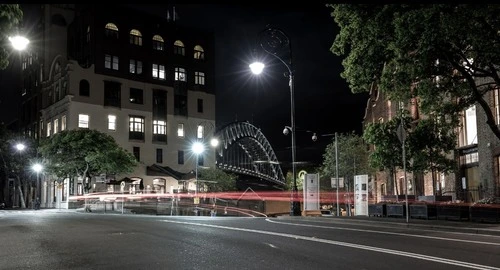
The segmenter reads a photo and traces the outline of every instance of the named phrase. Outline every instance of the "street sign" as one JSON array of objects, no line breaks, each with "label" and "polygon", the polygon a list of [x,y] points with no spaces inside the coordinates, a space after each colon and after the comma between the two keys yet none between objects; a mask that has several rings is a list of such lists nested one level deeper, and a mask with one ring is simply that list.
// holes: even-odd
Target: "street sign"
[{"label": "street sign", "polygon": [[[333,178],[332,176],[331,181],[331,186],[332,188],[336,188],[337,186],[337,178]],[[342,177],[338,179],[339,181],[339,188],[344,188],[344,178]]]},{"label": "street sign", "polygon": [[194,197],[194,204],[199,204],[200,198],[198,197]]}]

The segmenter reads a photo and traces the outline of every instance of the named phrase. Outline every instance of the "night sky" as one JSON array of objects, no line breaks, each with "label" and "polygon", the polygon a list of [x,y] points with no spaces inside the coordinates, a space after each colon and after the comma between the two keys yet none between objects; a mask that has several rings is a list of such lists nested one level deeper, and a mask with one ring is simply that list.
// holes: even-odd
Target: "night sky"
[{"label": "night sky", "polygon": [[[316,143],[311,140],[312,133],[304,132],[308,130],[323,134],[340,133],[354,131],[360,134],[367,94],[355,95],[350,92],[344,79],[340,78],[342,58],[334,55],[329,50],[338,31],[338,27],[330,16],[330,9],[321,3],[313,3],[307,6],[287,5],[176,5],[175,9],[178,14],[177,23],[213,31],[215,35],[217,114],[217,127],[233,121],[248,121],[260,128],[271,144],[280,161],[285,163],[291,160],[290,148],[291,138],[282,134],[285,125],[290,125],[290,93],[287,79],[283,74],[287,69],[282,63],[268,56],[267,68],[261,76],[257,77],[250,72],[248,66],[252,61],[252,52],[260,47],[256,46],[258,33],[269,24],[282,29],[289,37],[291,41],[295,79],[295,110],[297,133],[297,161],[320,163],[326,145],[331,142],[333,137],[320,137]],[[13,99],[6,96],[6,75],[13,67],[11,66],[0,75],[1,91],[1,120],[6,122],[6,114],[12,110],[5,103]],[[165,17],[168,10],[172,10],[172,6],[158,5],[142,5],[137,8]]]}]

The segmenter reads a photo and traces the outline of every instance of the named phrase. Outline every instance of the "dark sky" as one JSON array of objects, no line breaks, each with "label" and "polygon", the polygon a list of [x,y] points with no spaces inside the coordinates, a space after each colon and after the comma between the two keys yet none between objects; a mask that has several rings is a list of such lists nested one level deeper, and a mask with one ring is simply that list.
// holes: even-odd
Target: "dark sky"
[{"label": "dark sky", "polygon": [[[175,5],[178,16],[177,23],[210,30],[215,34],[217,114],[217,127],[236,120],[250,122],[260,128],[271,144],[280,161],[286,162],[291,160],[290,148],[291,138],[282,134],[285,125],[290,125],[290,93],[287,79],[283,74],[287,69],[283,64],[269,56],[264,76],[257,77],[250,72],[248,66],[252,61],[252,52],[256,47],[258,33],[269,24],[282,29],[289,37],[291,42],[295,77],[295,110],[297,133],[297,161],[321,162],[325,147],[334,137],[322,137],[316,142],[311,141],[312,134],[302,130],[308,130],[323,134],[355,131],[360,133],[367,95],[355,95],[350,92],[344,79],[340,77],[342,59],[329,51],[338,30],[328,8],[323,3],[312,3],[307,6],[297,5]],[[13,109],[6,105],[11,98],[6,97],[6,77],[14,68],[12,64],[8,69],[0,74],[1,92],[0,98],[1,120],[6,121],[6,114]],[[172,5],[142,5],[137,8],[166,17],[167,9],[172,10]]]}]

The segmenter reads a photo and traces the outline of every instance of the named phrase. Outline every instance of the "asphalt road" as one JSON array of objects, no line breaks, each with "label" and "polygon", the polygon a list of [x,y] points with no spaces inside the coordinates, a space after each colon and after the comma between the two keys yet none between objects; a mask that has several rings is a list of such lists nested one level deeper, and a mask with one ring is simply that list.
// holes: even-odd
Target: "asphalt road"
[{"label": "asphalt road", "polygon": [[210,217],[182,216],[184,217],[80,213],[52,210],[0,211],[0,269],[243,269],[427,269],[500,269],[500,236],[431,230],[423,228],[410,228],[377,222],[360,222],[349,220],[318,218],[314,219],[274,218]]}]

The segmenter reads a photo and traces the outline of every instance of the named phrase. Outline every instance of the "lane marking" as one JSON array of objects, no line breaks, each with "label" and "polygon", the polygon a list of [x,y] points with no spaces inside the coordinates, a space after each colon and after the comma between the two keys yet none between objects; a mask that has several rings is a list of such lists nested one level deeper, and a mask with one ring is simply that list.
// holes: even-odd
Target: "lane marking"
[{"label": "lane marking", "polygon": [[352,231],[363,232],[375,233],[382,234],[402,236],[420,238],[432,239],[437,240],[444,240],[448,241],[461,242],[479,244],[496,246],[500,246],[500,243],[487,242],[471,240],[455,239],[435,236],[431,236],[417,235],[403,233],[389,232],[371,230],[363,229],[359,229],[340,227],[335,227],[318,225],[306,224],[301,224],[289,223],[271,220],[266,218],[265,220],[272,223],[287,225],[292,226],[312,227],[317,228],[332,229]]},{"label": "lane marking", "polygon": [[377,252],[423,260],[473,269],[494,270],[500,270],[500,268],[491,266],[483,265],[438,257],[425,255],[421,254],[388,249],[365,245],[356,244],[312,237],[282,233],[241,228],[222,226],[218,225],[187,222],[171,220],[162,220],[163,222],[206,227],[230,230],[247,232],[263,234],[291,238],[300,240],[316,242],[358,249]]}]

